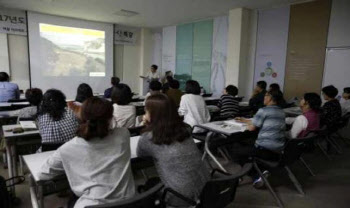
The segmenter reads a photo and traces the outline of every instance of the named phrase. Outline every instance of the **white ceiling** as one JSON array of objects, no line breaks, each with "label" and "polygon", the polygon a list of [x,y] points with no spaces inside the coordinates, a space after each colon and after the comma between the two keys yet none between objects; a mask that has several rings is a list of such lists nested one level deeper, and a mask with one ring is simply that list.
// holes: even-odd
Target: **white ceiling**
[{"label": "white ceiling", "polygon": [[[217,16],[227,14],[230,9],[241,7],[256,9],[277,7],[307,1],[309,0],[0,0],[0,7],[13,8],[39,12],[42,13],[77,18],[81,19],[121,24],[125,25],[154,28],[199,20]],[[121,17],[113,14],[122,9],[134,11],[140,14],[132,17]]]}]

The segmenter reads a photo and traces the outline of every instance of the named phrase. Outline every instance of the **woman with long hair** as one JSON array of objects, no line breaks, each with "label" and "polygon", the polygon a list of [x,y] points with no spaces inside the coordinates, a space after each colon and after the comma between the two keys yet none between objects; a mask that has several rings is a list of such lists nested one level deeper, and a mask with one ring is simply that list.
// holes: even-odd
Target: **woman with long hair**
[{"label": "woman with long hair", "polygon": [[[144,119],[146,126],[138,144],[137,153],[138,157],[144,157],[151,156],[154,160],[161,180],[165,186],[171,188],[176,191],[189,198],[196,200],[199,196],[203,187],[209,179],[209,171],[204,163],[201,159],[201,155],[191,135],[191,127],[182,121],[184,120],[178,115],[175,104],[165,94],[156,94],[150,96],[146,102],[145,109],[146,113]],[[167,204],[171,206],[187,206],[189,205],[175,197],[171,197],[167,200]]]}]

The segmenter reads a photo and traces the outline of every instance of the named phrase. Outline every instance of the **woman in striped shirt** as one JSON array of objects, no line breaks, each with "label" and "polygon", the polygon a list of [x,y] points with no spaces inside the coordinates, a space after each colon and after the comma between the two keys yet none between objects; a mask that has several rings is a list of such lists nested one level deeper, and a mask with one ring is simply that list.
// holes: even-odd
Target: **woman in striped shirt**
[{"label": "woman in striped shirt", "polygon": [[236,97],[238,93],[238,89],[237,87],[232,85],[228,85],[224,90],[224,94],[221,97],[219,101],[218,106],[220,109],[220,117],[223,118],[232,118],[238,115],[239,109],[239,102],[235,99],[235,95]]}]

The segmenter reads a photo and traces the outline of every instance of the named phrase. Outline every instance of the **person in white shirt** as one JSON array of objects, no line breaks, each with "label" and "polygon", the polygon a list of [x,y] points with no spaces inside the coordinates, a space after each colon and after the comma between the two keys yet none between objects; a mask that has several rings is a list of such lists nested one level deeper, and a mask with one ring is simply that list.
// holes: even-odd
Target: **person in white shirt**
[{"label": "person in white shirt", "polygon": [[314,130],[318,130],[320,126],[320,110],[322,102],[320,96],[316,93],[306,93],[303,98],[300,102],[300,107],[303,113],[303,114],[295,118],[289,118],[291,117],[286,118],[286,124],[292,124],[292,126],[291,130],[287,132],[287,137],[295,139],[296,138],[302,138],[306,136],[310,131]]},{"label": "person in white shirt", "polygon": [[131,90],[128,85],[124,84],[119,84],[113,88],[111,96],[113,104],[114,111],[113,114],[116,125],[118,127],[130,128],[135,127],[136,117],[136,110],[135,106],[129,104],[132,98],[132,94]]},{"label": "person in white shirt", "polygon": [[[190,80],[186,82],[186,94],[181,97],[180,105],[179,110],[178,109],[180,115],[184,116],[184,122],[188,124],[192,127],[196,125],[209,122],[211,117],[209,111],[203,98],[200,94],[200,86],[198,82],[193,80]],[[193,133],[200,133],[205,132],[205,130],[198,128],[194,128]]]},{"label": "person in white shirt", "polygon": [[135,195],[135,186],[131,168],[130,132],[124,128],[111,128],[111,123],[113,116],[113,109],[112,105],[109,101],[96,97],[92,97],[84,102],[81,111],[81,123],[76,137],[63,145],[52,154],[43,165],[40,170],[39,179],[46,180],[65,173],[72,190],[77,197],[71,199],[68,207],[83,208],[87,206],[118,202],[119,201],[129,199]]},{"label": "person in white shirt", "polygon": [[160,77],[160,75],[158,71],[156,70],[158,70],[158,66],[156,65],[152,65],[150,70],[147,74],[146,76],[139,76],[144,79],[145,79],[149,82],[154,81],[152,80],[156,80],[159,81]]},{"label": "person in white shirt", "polygon": [[342,116],[343,116],[348,113],[350,113],[350,87],[347,87],[346,89],[345,87],[342,95],[342,98],[340,102],[342,109]]}]

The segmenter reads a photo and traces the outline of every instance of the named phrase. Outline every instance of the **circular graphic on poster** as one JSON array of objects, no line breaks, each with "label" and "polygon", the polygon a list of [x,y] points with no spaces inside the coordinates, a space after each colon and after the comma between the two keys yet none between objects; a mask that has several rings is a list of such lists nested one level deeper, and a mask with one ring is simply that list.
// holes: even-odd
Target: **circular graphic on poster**
[{"label": "circular graphic on poster", "polygon": [[265,77],[265,73],[263,72],[261,72],[260,75],[260,77]]}]

